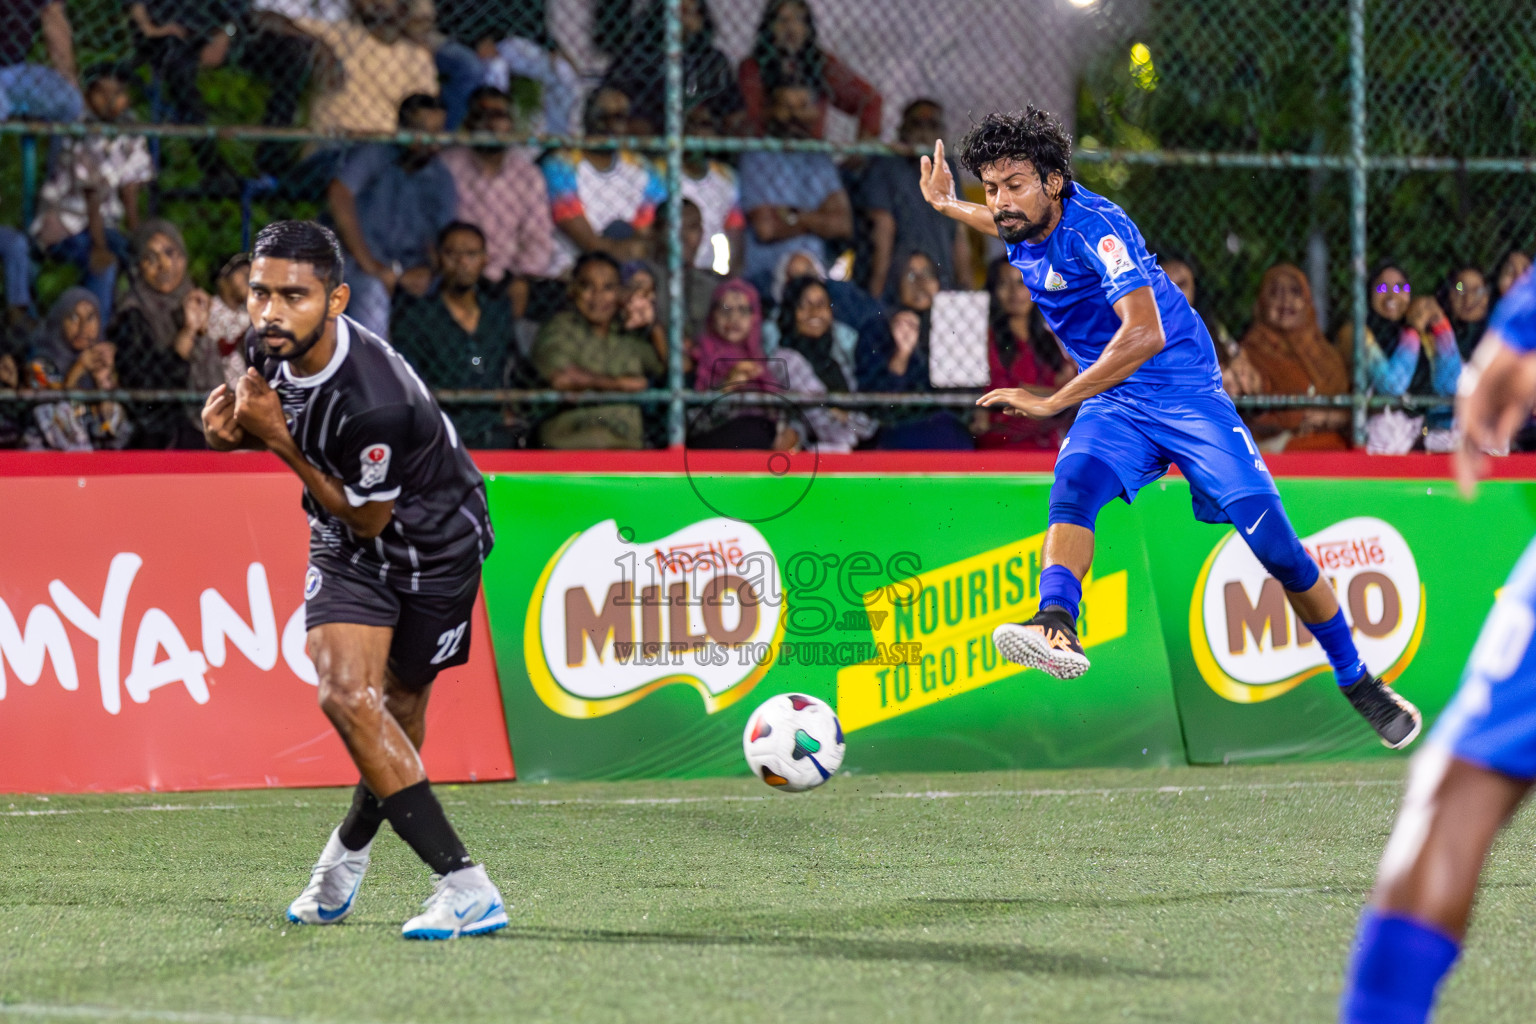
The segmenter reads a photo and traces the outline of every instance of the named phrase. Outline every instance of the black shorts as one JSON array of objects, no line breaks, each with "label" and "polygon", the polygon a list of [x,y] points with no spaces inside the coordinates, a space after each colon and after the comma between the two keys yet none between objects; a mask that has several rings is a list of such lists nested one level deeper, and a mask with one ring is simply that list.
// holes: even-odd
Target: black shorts
[{"label": "black shorts", "polygon": [[464,575],[463,584],[455,592],[428,594],[397,590],[368,571],[353,566],[347,559],[326,549],[312,548],[304,587],[306,628],[335,623],[349,623],[394,628],[388,663],[390,671],[403,684],[416,690],[431,683],[441,670],[467,663],[469,655],[473,610],[480,584],[480,566],[475,563]]}]

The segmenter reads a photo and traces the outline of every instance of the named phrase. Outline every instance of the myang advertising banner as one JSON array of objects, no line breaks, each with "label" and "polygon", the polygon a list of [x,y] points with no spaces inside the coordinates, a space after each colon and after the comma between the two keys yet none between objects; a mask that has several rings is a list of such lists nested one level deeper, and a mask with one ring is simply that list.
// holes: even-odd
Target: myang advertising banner
[{"label": "myang advertising banner", "polygon": [[944,770],[1178,763],[1184,755],[1138,519],[1123,517],[1103,530],[1083,606],[1082,636],[1095,663],[1091,683],[1059,681],[999,660],[989,636],[997,623],[1030,617],[1036,607],[1049,482],[1043,476],[498,476],[490,477],[491,508],[500,541],[486,569],[486,593],[512,745],[521,777],[602,778],[741,773],[741,734],[750,711],[773,694],[799,691],[834,704],[848,737],[847,767],[865,770]]},{"label": "myang advertising banner", "polygon": [[[1336,594],[1365,662],[1419,706],[1430,723],[1447,704],[1497,590],[1536,529],[1536,485],[1497,481],[1483,484],[1474,503],[1463,501],[1449,481],[1281,479],[1277,482],[1294,526]],[[1341,696],[1321,648],[1287,605],[1278,582],[1267,577],[1234,529],[1197,524],[1191,517],[1188,486],[1173,478],[1143,492],[1133,510],[1111,505],[1100,522],[1139,516],[1152,543],[1149,553],[1189,760],[1218,763],[1297,757],[1355,757],[1387,754]]]},{"label": "myang advertising banner", "polygon": [[[299,503],[301,486],[290,474],[230,473],[0,479],[0,508],[9,544],[0,566],[0,791],[160,790],[349,784],[358,774],[317,704],[316,674],[305,653],[303,602],[308,530]],[[510,779],[512,770],[484,617],[479,611],[471,662],[441,678],[435,688],[425,760],[430,775],[443,780]]]}]

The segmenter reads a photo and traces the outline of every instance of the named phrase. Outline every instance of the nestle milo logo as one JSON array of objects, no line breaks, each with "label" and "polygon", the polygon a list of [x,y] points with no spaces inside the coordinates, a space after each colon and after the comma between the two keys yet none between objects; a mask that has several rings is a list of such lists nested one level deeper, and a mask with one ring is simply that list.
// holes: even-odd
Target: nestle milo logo
[{"label": "nestle milo logo", "polygon": [[[1269,575],[1235,531],[1214,548],[1198,577],[1190,609],[1191,650],[1201,675],[1216,693],[1233,702],[1250,703],[1279,697],[1310,677],[1330,670],[1325,653],[1288,604],[1281,583]],[[1425,613],[1424,593],[1413,552],[1399,532],[1383,519],[1358,516],[1335,524],[1303,540],[1305,548],[1335,591],[1362,656],[1370,668],[1391,682],[1410,664],[1423,636]]]},{"label": "nestle milo logo", "polygon": [[650,542],[634,542],[621,534],[614,520],[604,521],[570,538],[549,560],[535,587],[525,620],[524,651],[530,678],[538,697],[555,712],[573,718],[601,717],[631,705],[662,686],[681,684],[697,689],[709,714],[728,706],[749,692],[767,671],[773,659],[736,657],[743,648],[773,650],[782,636],[783,590],[777,561],[765,538],[749,524],[721,517],[704,520]]}]

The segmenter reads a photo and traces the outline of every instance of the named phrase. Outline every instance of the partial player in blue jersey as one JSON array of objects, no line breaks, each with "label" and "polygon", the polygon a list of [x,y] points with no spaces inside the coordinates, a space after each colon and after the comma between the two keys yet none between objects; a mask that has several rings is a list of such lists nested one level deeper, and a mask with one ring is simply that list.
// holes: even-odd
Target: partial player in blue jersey
[{"label": "partial player in blue jersey", "polygon": [[1119,207],[1071,181],[1071,138],[1049,114],[1031,107],[1021,114],[989,114],[962,141],[960,161],[984,183],[986,206],[958,200],[941,141],[921,163],[921,189],[935,210],[1003,240],[1033,299],[1082,372],[1062,389],[1025,388],[992,390],[978,401],[1013,414],[1047,419],[1081,403],[1076,419],[1059,452],[1050,500],[1039,613],[1027,622],[1003,624],[993,634],[1002,656],[1066,680],[1089,668],[1076,630],[1083,579],[1092,564],[1096,516],[1111,499],[1131,500],[1175,464],[1190,482],[1197,519],[1235,525],[1262,564],[1282,584],[1293,607],[1326,652],[1342,692],[1390,748],[1411,744],[1422,726],[1418,710],[1369,672],[1359,655],[1331,586],[1299,541],[1264,462],[1222,386],[1212,340],[1202,322],[1151,256],[1139,231]]},{"label": "partial player in blue jersey", "polygon": [[[1414,759],[1407,792],[1379,868],[1377,883],[1360,924],[1347,973],[1340,1018],[1346,1024],[1421,1024],[1428,1020],[1439,985],[1454,964],[1466,931],[1482,865],[1500,828],[1512,816],[1536,780],[1536,540],[1532,541],[1514,568],[1479,634],[1457,694]],[[1463,492],[1470,496],[1486,467],[1485,451],[1506,451],[1513,433],[1528,421],[1536,395],[1536,276],[1528,272],[1497,307],[1483,340],[1462,377],[1456,419],[1464,433],[1455,460]]]}]

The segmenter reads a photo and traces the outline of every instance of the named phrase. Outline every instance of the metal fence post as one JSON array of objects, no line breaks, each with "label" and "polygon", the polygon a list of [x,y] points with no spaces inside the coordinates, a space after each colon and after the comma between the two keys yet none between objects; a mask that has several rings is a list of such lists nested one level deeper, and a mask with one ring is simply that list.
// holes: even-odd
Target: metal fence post
[{"label": "metal fence post", "polygon": [[1351,259],[1354,366],[1353,439],[1356,447],[1364,445],[1366,438],[1367,390],[1366,355],[1366,326],[1368,295],[1367,242],[1366,214],[1368,181],[1366,144],[1365,0],[1349,0],[1350,135]]},{"label": "metal fence post", "polygon": [[681,193],[684,125],[683,90],[681,0],[666,0],[665,11],[666,64],[667,202],[667,254],[670,316],[667,325],[668,347],[668,389],[671,395],[668,411],[668,445],[679,448],[685,441],[684,370],[683,331],[686,315],[684,303],[684,265],[682,249],[683,198]]}]

